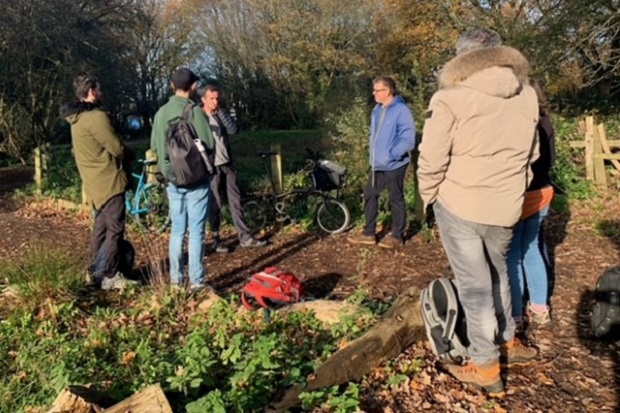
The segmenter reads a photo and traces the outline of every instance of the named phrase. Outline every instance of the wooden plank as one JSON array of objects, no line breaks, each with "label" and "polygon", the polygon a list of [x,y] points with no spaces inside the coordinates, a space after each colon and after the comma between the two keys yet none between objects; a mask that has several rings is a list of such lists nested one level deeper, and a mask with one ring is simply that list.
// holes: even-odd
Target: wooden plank
[{"label": "wooden plank", "polygon": [[[573,148],[584,148],[585,146],[585,141],[569,141],[569,146]],[[620,140],[607,140],[607,142],[610,148],[613,147],[620,147]]]},{"label": "wooden plank", "polygon": [[[603,149],[603,153],[608,154],[612,154],[611,150],[610,143],[607,138],[606,131],[603,123],[601,123],[597,127],[601,144]],[[617,160],[611,159],[611,164],[615,167],[617,171],[620,171],[620,162]]]},{"label": "wooden plank", "polygon": [[160,386],[158,385],[153,385],[136,394],[109,408],[105,409],[102,413],[172,413],[172,410]]},{"label": "wooden plank", "polygon": [[620,154],[595,154],[594,156],[593,154],[593,159],[613,160],[620,160]]},{"label": "wooden plank", "polygon": [[375,367],[398,355],[415,342],[427,339],[421,313],[420,302],[420,289],[412,287],[400,296],[382,320],[361,337],[355,340],[331,356],[316,372],[308,381],[306,387],[296,386],[287,391],[281,401],[274,404],[273,409],[268,411],[282,412],[300,404],[299,395],[304,391],[310,391],[333,386],[360,379]]},{"label": "wooden plank", "polygon": [[281,144],[270,144],[270,150],[278,153],[271,157],[271,166],[272,182],[274,182],[276,193],[281,193],[283,189],[282,159],[281,158]]},{"label": "wooden plank", "polygon": [[[605,167],[604,159],[602,159],[593,156],[593,162],[595,182],[598,187],[607,188],[607,183]],[[593,155],[598,155],[603,154],[603,148],[598,128],[594,128],[593,131],[594,138],[593,141]]]},{"label": "wooden plank", "polygon": [[593,161],[594,149],[594,119],[591,115],[586,118],[585,148],[585,155],[586,177],[589,180],[594,180],[594,165]]}]

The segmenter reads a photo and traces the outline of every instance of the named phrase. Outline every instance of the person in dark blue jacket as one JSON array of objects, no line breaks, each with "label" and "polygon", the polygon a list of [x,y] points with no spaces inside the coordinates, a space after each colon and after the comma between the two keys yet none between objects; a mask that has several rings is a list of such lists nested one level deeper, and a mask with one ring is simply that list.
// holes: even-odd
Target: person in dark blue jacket
[{"label": "person in dark blue jacket", "polygon": [[373,95],[377,103],[371,115],[370,152],[370,161],[371,171],[368,183],[364,191],[364,207],[366,224],[362,233],[350,236],[348,239],[351,243],[373,245],[378,242],[375,235],[378,212],[378,200],[382,190],[387,187],[388,191],[392,217],[392,234],[380,240],[379,246],[385,248],[393,248],[403,244],[406,227],[406,210],[404,198],[404,180],[406,169],[410,162],[410,151],[414,149],[416,141],[415,136],[415,126],[412,114],[402,97],[396,94],[396,85],[393,78],[386,76],[379,76],[373,80]]}]

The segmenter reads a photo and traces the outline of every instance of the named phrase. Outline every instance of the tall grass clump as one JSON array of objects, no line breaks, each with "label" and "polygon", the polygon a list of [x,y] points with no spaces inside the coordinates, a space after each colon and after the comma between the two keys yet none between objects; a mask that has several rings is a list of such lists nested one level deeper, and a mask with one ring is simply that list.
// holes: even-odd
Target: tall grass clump
[{"label": "tall grass clump", "polygon": [[85,283],[84,271],[86,267],[83,258],[62,250],[51,245],[37,245],[26,250],[18,257],[7,259],[0,261],[0,276],[8,285],[7,289],[19,298],[20,305],[27,309],[33,309],[47,300],[51,300],[55,302],[72,301],[76,296],[80,288],[84,287]]}]

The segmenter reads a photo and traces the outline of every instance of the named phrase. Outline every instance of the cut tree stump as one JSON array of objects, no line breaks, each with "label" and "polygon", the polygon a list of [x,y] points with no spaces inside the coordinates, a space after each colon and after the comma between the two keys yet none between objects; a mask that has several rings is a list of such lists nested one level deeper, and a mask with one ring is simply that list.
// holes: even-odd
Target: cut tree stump
[{"label": "cut tree stump", "polygon": [[420,289],[413,287],[402,294],[380,322],[375,325],[365,334],[331,356],[316,372],[308,381],[305,387],[296,386],[286,391],[281,401],[274,403],[272,412],[281,412],[298,405],[300,401],[298,396],[305,391],[310,391],[342,384],[351,381],[359,380],[373,369],[386,361],[397,356],[413,343],[426,339],[426,335],[420,308]]},{"label": "cut tree stump", "polygon": [[115,405],[106,409],[101,413],[172,413],[172,410],[160,386],[158,385],[152,385]]},{"label": "cut tree stump", "polygon": [[62,390],[55,400],[51,408],[47,413],[101,413],[104,409],[98,406],[102,399],[102,395],[88,387],[80,386],[70,386],[69,388]]},{"label": "cut tree stump", "polygon": [[114,405],[106,409],[100,407],[101,404],[106,405],[111,404],[106,399],[105,395],[87,387],[81,386],[71,386],[67,389],[63,390],[56,399],[52,407],[47,413],[172,413],[172,410],[160,386],[158,385],[152,385],[145,389]]}]

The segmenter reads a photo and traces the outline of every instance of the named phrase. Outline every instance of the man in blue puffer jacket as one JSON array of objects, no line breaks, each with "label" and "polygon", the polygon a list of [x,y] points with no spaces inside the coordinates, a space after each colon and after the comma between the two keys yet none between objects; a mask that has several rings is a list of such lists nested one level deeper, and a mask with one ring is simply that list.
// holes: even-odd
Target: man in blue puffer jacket
[{"label": "man in blue puffer jacket", "polygon": [[348,239],[351,243],[373,245],[377,242],[375,233],[378,213],[378,200],[381,192],[386,186],[388,190],[392,217],[392,234],[380,240],[379,246],[385,248],[393,248],[403,244],[406,227],[406,210],[404,198],[404,178],[407,167],[411,161],[409,153],[415,146],[415,125],[411,111],[400,96],[396,95],[396,86],[393,78],[386,76],[379,76],[373,80],[373,95],[377,103],[371,115],[370,154],[370,160],[371,172],[368,183],[364,191],[364,207],[366,224],[362,233],[350,236]]}]

